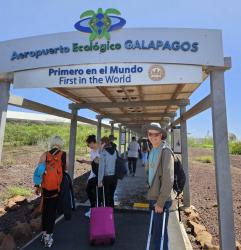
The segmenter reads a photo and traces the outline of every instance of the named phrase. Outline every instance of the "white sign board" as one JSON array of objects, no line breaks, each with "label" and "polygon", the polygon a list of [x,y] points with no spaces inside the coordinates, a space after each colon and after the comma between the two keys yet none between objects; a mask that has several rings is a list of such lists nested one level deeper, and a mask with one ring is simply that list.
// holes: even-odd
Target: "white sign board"
[{"label": "white sign board", "polygon": [[121,145],[125,145],[126,143],[126,133],[125,132],[121,132]]},{"label": "white sign board", "polygon": [[60,87],[74,87],[106,86],[125,85],[171,84],[178,83],[176,84],[198,83],[202,82],[202,66],[183,65],[159,64],[135,63],[118,63],[114,64],[100,64],[78,65],[55,67],[40,69],[21,71],[14,73],[14,88],[38,88],[45,87],[43,88]]},{"label": "white sign board", "polygon": [[173,145],[172,145],[174,153],[179,153],[177,154],[181,153],[181,137],[180,128],[174,128],[173,131]]},{"label": "white sign board", "polygon": [[0,42],[0,73],[5,73],[37,68],[53,67],[67,65],[74,65],[94,63],[98,64],[107,63],[121,63],[125,62],[130,63],[167,63],[195,65],[224,66],[222,42],[222,36],[220,30],[170,28],[131,28],[110,32],[110,40],[103,39],[90,42],[88,34],[77,31],[38,36],[7,41]]}]

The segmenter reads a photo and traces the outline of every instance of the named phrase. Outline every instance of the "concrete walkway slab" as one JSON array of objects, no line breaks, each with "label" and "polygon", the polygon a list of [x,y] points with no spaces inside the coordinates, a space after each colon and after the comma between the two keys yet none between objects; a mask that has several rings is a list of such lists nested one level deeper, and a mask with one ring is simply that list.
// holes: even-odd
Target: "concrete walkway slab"
[{"label": "concrete walkway slab", "polygon": [[[120,205],[115,211],[116,241],[114,245],[110,246],[90,246],[89,241],[89,220],[84,215],[85,211],[89,208],[81,206],[74,213],[71,221],[66,221],[62,220],[57,224],[54,237],[55,239],[55,243],[52,249],[61,250],[79,250],[77,249],[86,250],[96,249],[125,250],[146,250],[146,245],[150,220],[150,212],[144,208],[142,212],[131,208],[134,202],[146,202],[146,196],[147,190],[146,179],[144,175],[144,170],[139,160],[135,177],[129,176],[118,182],[118,186],[116,192],[115,199]],[[168,227],[170,242],[170,250],[191,250],[192,248],[183,226],[179,223],[176,211],[170,212],[169,221],[169,227]],[[42,249],[43,247],[38,238],[25,248],[22,249],[26,250],[35,250]],[[121,208],[122,204],[125,204],[125,209]],[[153,243],[150,249],[153,250]]]}]

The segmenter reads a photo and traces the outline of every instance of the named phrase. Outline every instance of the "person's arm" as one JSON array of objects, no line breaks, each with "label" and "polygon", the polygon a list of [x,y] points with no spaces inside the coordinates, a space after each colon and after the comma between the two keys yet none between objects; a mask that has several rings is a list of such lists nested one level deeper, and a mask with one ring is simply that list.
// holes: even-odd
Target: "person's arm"
[{"label": "person's arm", "polygon": [[98,185],[100,188],[103,184],[104,173],[106,162],[105,154],[103,152],[102,154],[101,152],[99,161],[98,176]]},{"label": "person's arm", "polygon": [[163,209],[165,203],[170,195],[173,188],[174,178],[174,160],[172,155],[171,150],[167,149],[163,149],[162,156],[162,172],[161,176],[162,182],[159,196],[156,204],[161,208]]},{"label": "person's arm", "polygon": [[82,164],[84,163],[87,164],[91,165],[92,161],[83,159],[79,160],[77,159],[76,161]]}]

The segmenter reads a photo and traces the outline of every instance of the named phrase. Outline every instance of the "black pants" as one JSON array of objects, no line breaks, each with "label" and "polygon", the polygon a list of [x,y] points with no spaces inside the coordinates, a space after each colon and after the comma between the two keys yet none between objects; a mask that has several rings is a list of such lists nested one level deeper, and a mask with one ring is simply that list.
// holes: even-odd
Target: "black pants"
[{"label": "black pants", "polygon": [[42,219],[42,230],[47,232],[47,234],[52,234],[54,228],[56,216],[59,197],[57,196],[58,197],[48,198],[43,197],[43,202]]},{"label": "black pants", "polygon": [[88,197],[89,198],[91,207],[96,207],[96,188],[98,184],[97,184],[98,182],[97,177],[95,177],[90,179],[89,178],[87,185],[86,190]]},{"label": "black pants", "polygon": [[128,157],[128,165],[130,173],[134,173],[135,175],[136,169],[137,158],[135,157]]},{"label": "black pants", "polygon": [[[114,207],[114,195],[117,185],[117,179],[115,175],[110,175],[112,176],[104,176],[103,182],[105,194],[105,205],[108,207]],[[104,195],[99,195],[102,197]],[[102,189],[101,192],[102,194]],[[100,190],[99,193],[100,194]]]}]

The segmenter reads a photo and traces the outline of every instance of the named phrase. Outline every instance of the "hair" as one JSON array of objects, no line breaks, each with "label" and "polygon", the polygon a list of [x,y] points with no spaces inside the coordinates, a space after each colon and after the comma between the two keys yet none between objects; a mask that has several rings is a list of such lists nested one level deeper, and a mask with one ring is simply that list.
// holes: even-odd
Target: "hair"
[{"label": "hair", "polygon": [[102,137],[100,141],[102,142],[100,143],[104,143],[108,145],[109,143],[110,145],[110,140],[107,136],[103,136],[105,137]]},{"label": "hair", "polygon": [[134,136],[133,135],[132,140],[136,140],[136,137]]},{"label": "hair", "polygon": [[51,137],[50,137],[48,141],[48,145],[50,149],[55,147],[62,148],[63,148],[63,147],[65,143],[64,140],[59,136],[55,135]]},{"label": "hair", "polygon": [[86,140],[87,145],[88,144],[92,143],[96,143],[97,141],[96,140],[96,136],[92,134],[93,135],[89,135]]}]

